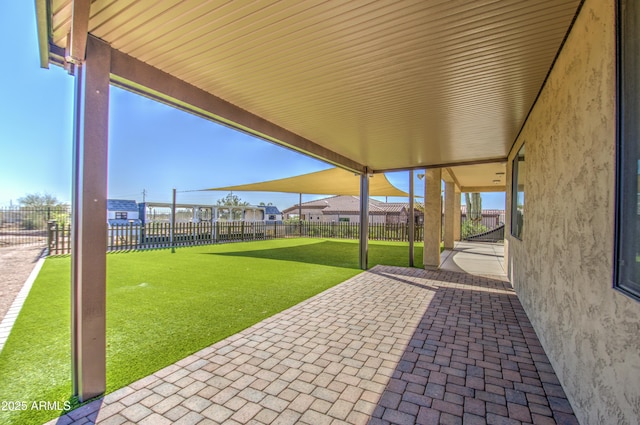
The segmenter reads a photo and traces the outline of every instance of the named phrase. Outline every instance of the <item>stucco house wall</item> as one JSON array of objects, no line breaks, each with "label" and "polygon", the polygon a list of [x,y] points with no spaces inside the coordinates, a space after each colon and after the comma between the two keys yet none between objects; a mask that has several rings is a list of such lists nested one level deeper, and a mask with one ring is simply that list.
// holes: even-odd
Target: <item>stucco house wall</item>
[{"label": "stucco house wall", "polygon": [[511,162],[521,145],[525,143],[525,211],[522,241],[510,236],[511,188],[507,189],[507,259],[511,281],[543,345],[581,424],[637,424],[640,417],[640,303],[613,289],[616,107],[615,102],[615,1],[586,0],[546,83],[509,157],[507,176],[511,177]]}]

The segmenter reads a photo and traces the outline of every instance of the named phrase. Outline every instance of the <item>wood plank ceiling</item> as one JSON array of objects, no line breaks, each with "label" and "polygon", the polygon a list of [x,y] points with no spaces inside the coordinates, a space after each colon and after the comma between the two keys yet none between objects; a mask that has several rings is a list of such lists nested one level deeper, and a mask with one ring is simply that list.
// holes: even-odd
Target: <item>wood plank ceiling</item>
[{"label": "wood plank ceiling", "polygon": [[[95,0],[91,5],[88,32],[110,43],[112,47],[324,147],[377,171],[489,160],[505,158],[542,85],[577,10],[580,0],[495,0],[309,1]],[[71,26],[72,0],[51,0],[51,42],[64,49]]]}]

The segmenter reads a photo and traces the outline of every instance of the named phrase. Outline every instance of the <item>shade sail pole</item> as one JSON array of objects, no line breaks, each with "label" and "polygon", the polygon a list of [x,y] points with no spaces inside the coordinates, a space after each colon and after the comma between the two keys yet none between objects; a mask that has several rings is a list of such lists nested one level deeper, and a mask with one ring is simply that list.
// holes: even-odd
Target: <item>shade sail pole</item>
[{"label": "shade sail pole", "polygon": [[369,226],[369,177],[367,172],[360,175],[360,218],[359,241],[359,265],[362,270],[368,270],[368,240],[369,232],[368,234]]},{"label": "shade sail pole", "polygon": [[107,185],[109,107],[109,89],[111,50],[108,44],[89,35],[87,41],[85,61],[75,66],[75,94],[72,211],[71,295],[72,392],[82,402],[104,393],[106,386],[106,307]]},{"label": "shade sail pole", "polygon": [[299,234],[301,237],[302,233],[302,193],[299,193],[299,207],[298,212],[299,210],[298,220]]},{"label": "shade sail pole", "polygon": [[175,238],[176,216],[176,190],[175,187],[172,191],[172,198],[171,217],[170,240],[171,248],[171,252],[175,254]]}]

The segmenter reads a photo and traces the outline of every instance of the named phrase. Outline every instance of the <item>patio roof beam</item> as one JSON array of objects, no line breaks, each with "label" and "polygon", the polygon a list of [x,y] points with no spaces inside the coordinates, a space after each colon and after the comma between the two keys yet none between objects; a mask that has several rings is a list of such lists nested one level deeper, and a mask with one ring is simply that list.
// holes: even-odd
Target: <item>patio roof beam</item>
[{"label": "patio roof beam", "polygon": [[446,182],[452,182],[454,185],[456,190],[460,191],[462,186],[459,181],[454,171],[451,167],[448,167],[443,170],[442,177],[442,179]]},{"label": "patio roof beam", "polygon": [[68,39],[68,45],[65,60],[70,63],[79,64],[85,60],[86,52],[88,31],[90,12],[91,1],[87,0],[74,0],[72,3],[71,27]]},{"label": "patio roof beam", "polygon": [[413,167],[397,168],[381,169],[377,169],[370,172],[375,174],[401,171],[414,170],[437,169],[454,167],[463,166],[485,164],[504,163],[508,162],[506,157],[498,157],[496,158],[491,158],[479,160],[469,161],[464,161],[453,163],[447,163],[427,165],[421,165]]},{"label": "patio roof beam", "polygon": [[236,129],[351,171],[361,173],[365,171],[365,166],[313,142],[248,111],[226,101],[214,95],[119,51],[112,50],[111,78],[114,85],[170,105],[180,109]]}]

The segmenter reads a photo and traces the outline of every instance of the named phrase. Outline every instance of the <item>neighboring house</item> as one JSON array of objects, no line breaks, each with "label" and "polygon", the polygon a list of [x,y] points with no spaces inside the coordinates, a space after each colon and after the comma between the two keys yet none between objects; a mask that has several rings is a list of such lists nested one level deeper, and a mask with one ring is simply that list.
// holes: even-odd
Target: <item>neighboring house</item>
[{"label": "neighboring house", "polygon": [[[306,202],[303,202],[301,212],[298,205],[292,206],[282,211],[286,218],[297,218],[300,212],[302,221],[321,222],[344,222],[359,223],[360,218],[359,211],[359,197],[354,196],[339,195]],[[382,223],[406,223],[408,215],[409,207],[408,203],[386,203],[373,199],[369,199],[369,220],[371,224]],[[423,212],[418,209],[416,204],[414,215],[417,223],[422,223]]]},{"label": "neighboring house", "polygon": [[[334,196],[302,203],[302,220],[316,222],[345,222],[358,223],[360,218],[359,213],[359,196]],[[370,198],[369,205],[369,219],[371,224],[382,223],[407,223],[409,204],[398,202],[383,202]],[[505,223],[505,210],[499,210],[487,209],[482,211],[482,224],[489,228],[494,228]],[[423,207],[421,203],[415,203],[414,212],[416,224],[422,224],[424,219]],[[286,218],[297,218],[299,211],[298,205],[294,205],[282,211]],[[461,205],[461,222],[466,221],[466,205]]]},{"label": "neighboring house", "polygon": [[139,217],[139,211],[138,204],[133,200],[123,200],[109,199],[107,202],[107,221],[109,225],[124,224],[141,224],[141,221]]},{"label": "neighboring house", "polygon": [[283,218],[283,213],[275,206],[270,206],[272,205],[268,206],[264,206],[265,210],[265,222],[270,223],[278,222],[282,222]]},{"label": "neighboring house", "polygon": [[[195,223],[217,221],[246,221],[250,222],[257,221],[273,222],[282,221],[282,214],[275,206],[254,206],[248,205],[236,206],[214,205],[182,204],[176,204],[176,221],[180,223],[187,222],[191,222]],[[148,202],[138,204],[139,216],[142,223],[151,223],[156,222],[167,223],[171,223],[171,214],[172,204],[159,202]]]}]

